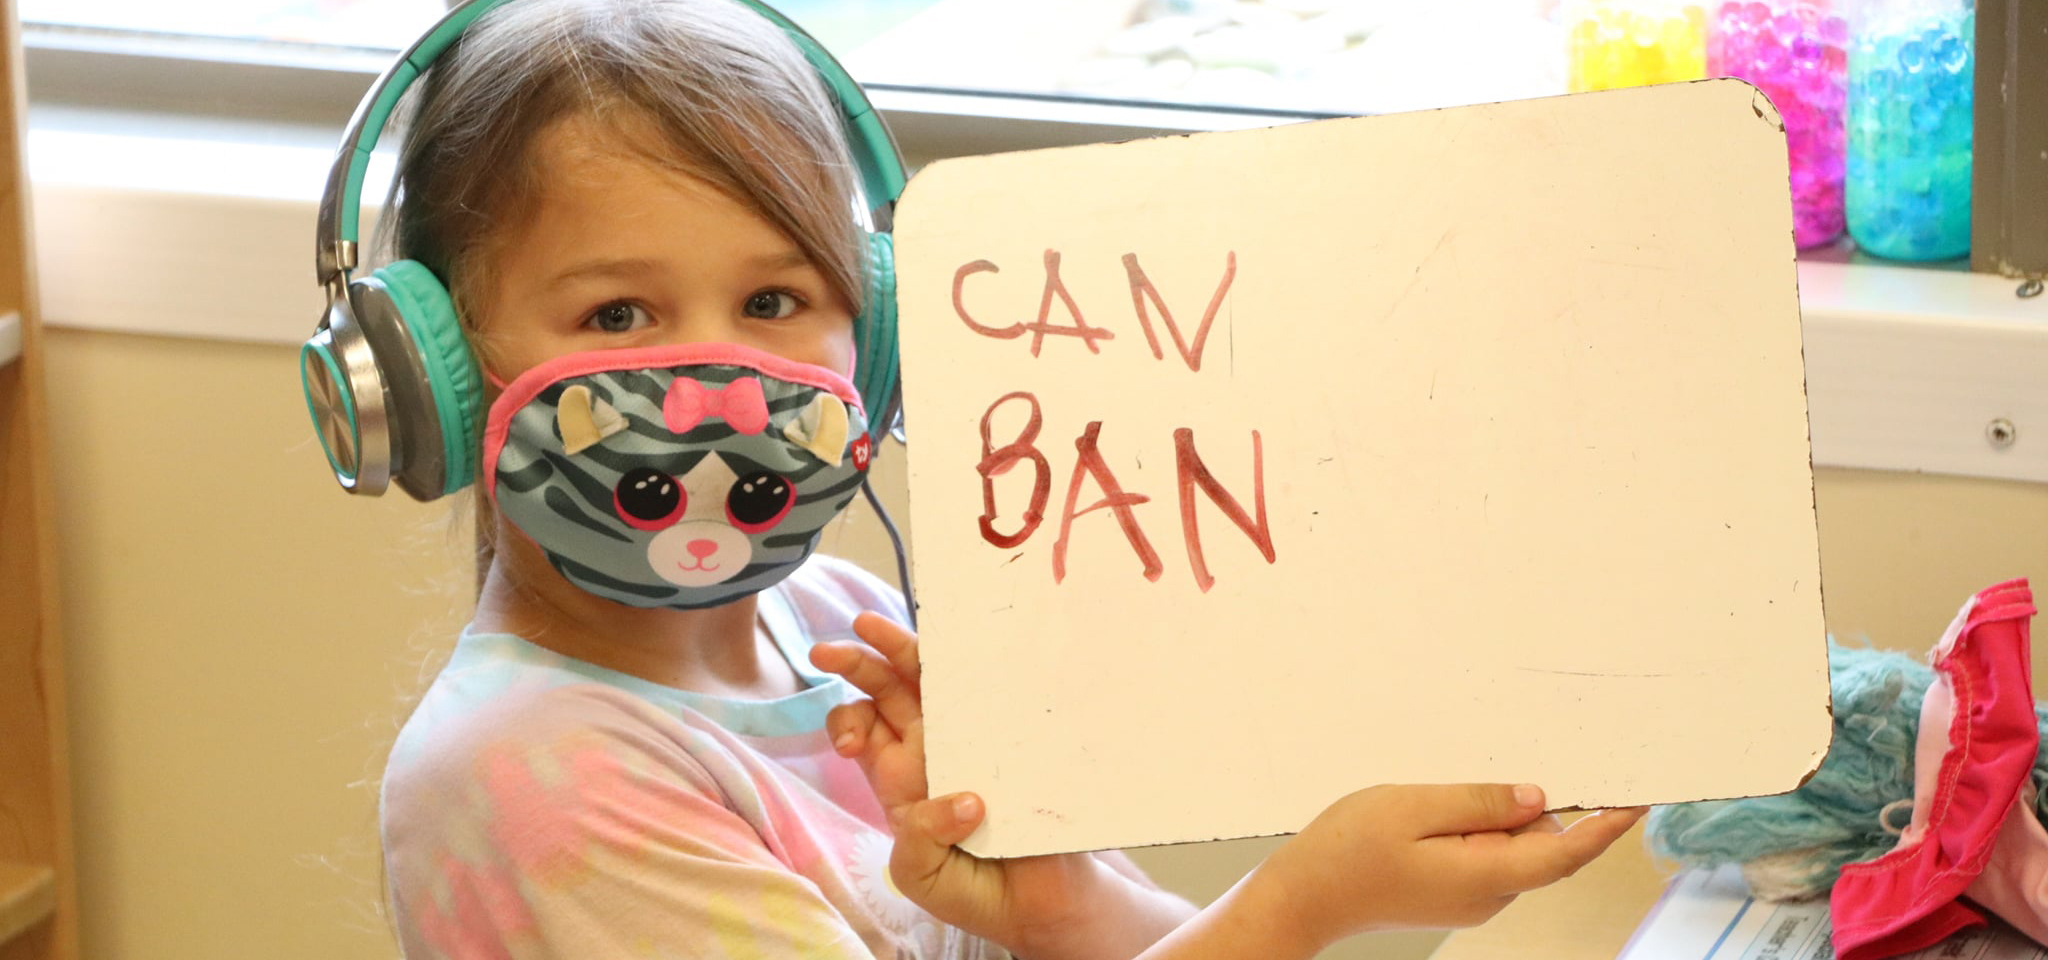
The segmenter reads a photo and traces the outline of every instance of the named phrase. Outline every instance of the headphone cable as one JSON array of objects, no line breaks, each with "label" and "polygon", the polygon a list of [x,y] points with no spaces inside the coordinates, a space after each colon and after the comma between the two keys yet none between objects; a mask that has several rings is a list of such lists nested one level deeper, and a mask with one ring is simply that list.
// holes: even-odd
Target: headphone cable
[{"label": "headphone cable", "polygon": [[909,626],[914,633],[917,629],[917,604],[912,586],[906,552],[902,539],[896,526],[867,479],[863,478],[861,488],[863,495],[887,533],[895,552],[899,582],[910,621]]}]

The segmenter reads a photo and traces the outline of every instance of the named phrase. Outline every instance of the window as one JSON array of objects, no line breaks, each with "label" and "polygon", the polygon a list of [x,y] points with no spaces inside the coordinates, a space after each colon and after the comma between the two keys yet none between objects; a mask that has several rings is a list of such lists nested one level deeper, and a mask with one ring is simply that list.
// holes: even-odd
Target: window
[{"label": "window", "polygon": [[[1556,0],[1463,0],[1459,3],[1334,0],[783,0],[775,5],[831,48],[863,83],[898,88],[1293,113],[1366,113],[1552,94],[1564,91],[1563,34],[1556,22]],[[22,19],[33,27],[32,45],[67,47],[208,46],[195,55],[332,65],[339,51],[392,51],[413,40],[444,8],[442,0],[218,0],[203,4],[168,4],[155,0],[22,0]]]},{"label": "window", "polygon": [[[25,27],[39,265],[47,319],[60,326],[294,344],[304,338],[316,305],[306,239],[337,136],[373,75],[444,10],[444,0],[18,0]],[[1328,113],[1369,113],[1563,93],[1569,21],[1584,0],[769,0],[823,40],[869,88],[913,166],[941,156],[1125,139],[1172,131],[1254,126]],[[1824,463],[2042,479],[2048,470],[2036,453],[2018,457],[1985,444],[1983,423],[2013,414],[2011,397],[2034,397],[2042,298],[2015,299],[2016,280],[1964,274],[1953,260],[1932,271],[1867,265],[1841,243],[1801,259],[1818,458]],[[2048,268],[2048,108],[2048,5],[2031,0],[1979,0],[1977,76],[2004,94],[1978,97],[1977,152],[2004,165],[1978,162],[1977,222],[1998,228],[1976,250],[1999,258],[1981,270],[2034,275]]]},{"label": "window", "polygon": [[[1292,118],[1386,112],[1559,94],[1573,84],[1566,64],[1573,46],[1631,63],[1628,50],[1678,51],[1685,43],[1659,37],[1658,28],[1737,23],[1741,10],[1790,10],[1788,0],[1413,0],[769,0],[832,49],[889,115],[914,165],[937,155],[1119,139],[1163,131],[1258,125]],[[19,0],[29,34],[30,91],[38,103],[296,121],[331,129],[352,110],[370,76],[444,11],[450,0],[215,0],[197,4],[139,0]],[[2048,15],[2019,0],[1983,0],[1977,66],[1981,94],[1976,126],[1991,141],[1977,144],[1977,190],[1992,206],[1978,215],[1977,266],[2028,275],[2048,270],[2048,231],[2023,201],[2048,180],[2048,150],[2022,149],[2048,138],[2037,103],[2048,85],[2029,37],[2048,37]],[[1799,239],[1802,246],[1824,245],[1840,232],[1840,172],[1794,199],[1826,195],[1831,224]],[[1788,118],[1815,114],[1802,102],[1780,105]],[[1793,129],[1795,188],[1802,178],[1798,129]],[[1624,72],[1592,86],[1652,79]],[[1696,61],[1670,78],[1698,76]],[[1961,157],[1970,156],[1966,121]],[[1785,22],[1793,13],[1757,14]],[[1960,11],[1972,2],[1943,0]],[[1775,100],[1791,91],[1767,87]]]},{"label": "window", "polygon": [[437,0],[212,0],[206,3],[164,3],[153,0],[22,0],[19,13],[26,24],[136,34],[156,34],[168,39],[183,36],[311,43],[379,49],[396,49],[421,32],[440,14]]}]

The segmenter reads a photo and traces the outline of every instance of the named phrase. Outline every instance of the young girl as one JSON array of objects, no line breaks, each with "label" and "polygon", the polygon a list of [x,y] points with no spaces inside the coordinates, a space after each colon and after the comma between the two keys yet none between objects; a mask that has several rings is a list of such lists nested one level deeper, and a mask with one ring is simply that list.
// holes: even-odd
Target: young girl
[{"label": "young girl", "polygon": [[1119,853],[981,862],[953,848],[981,819],[974,796],[925,797],[914,647],[900,596],[847,564],[808,555],[817,530],[850,495],[865,464],[864,409],[850,384],[864,255],[844,134],[818,77],[779,28],[727,0],[517,0],[482,15],[425,75],[400,163],[394,252],[425,265],[444,283],[488,383],[478,500],[488,559],[475,618],[393,747],[380,816],[393,916],[409,958],[441,957],[1308,957],[1336,938],[1371,927],[1467,925],[1488,918],[1518,892],[1562,878],[1596,855],[1633,822],[1633,812],[1593,816],[1561,832],[1533,787],[1379,787],[1345,798],[1206,911],[1159,890]]}]

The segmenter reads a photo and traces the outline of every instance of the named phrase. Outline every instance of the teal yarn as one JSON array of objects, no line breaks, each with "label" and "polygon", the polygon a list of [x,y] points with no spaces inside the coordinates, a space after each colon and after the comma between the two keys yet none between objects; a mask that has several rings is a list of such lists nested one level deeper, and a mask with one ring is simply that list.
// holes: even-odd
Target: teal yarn
[{"label": "teal yarn", "polygon": [[[1915,753],[1921,704],[1935,674],[1930,666],[1904,654],[1841,646],[1830,639],[1828,652],[1835,736],[1828,755],[1815,775],[1797,790],[1776,796],[1655,806],[1646,820],[1646,837],[1653,852],[1687,866],[1743,865],[1755,894],[1768,900],[1825,895],[1845,864],[1871,860],[1892,850],[1910,817],[1903,804],[1887,816],[1885,808],[1913,798]],[[2048,823],[2048,751],[2040,751],[2032,771],[2035,816]],[[2035,713],[2048,745],[2048,709],[2037,701]]]},{"label": "teal yarn", "polygon": [[[1790,793],[1774,796],[1657,806],[1647,816],[1646,835],[1653,852],[1692,867],[1744,864],[1773,856],[1774,887],[1789,896],[1816,895],[1829,889],[1844,864],[1875,858],[1897,846],[1897,832],[1909,819],[1902,810],[1883,816],[1886,806],[1912,797],[1915,743],[1922,700],[1933,679],[1933,668],[1903,654],[1841,646],[1830,639],[1828,652],[1835,735],[1828,755],[1812,779]],[[2037,759],[2036,782],[2045,774]]]},{"label": "teal yarn", "polygon": [[2038,727],[2042,732],[2043,749],[2037,751],[2036,761],[2031,774],[2030,780],[2035,797],[2034,807],[2037,818],[2048,825],[2048,709],[2037,699],[2035,709]]}]

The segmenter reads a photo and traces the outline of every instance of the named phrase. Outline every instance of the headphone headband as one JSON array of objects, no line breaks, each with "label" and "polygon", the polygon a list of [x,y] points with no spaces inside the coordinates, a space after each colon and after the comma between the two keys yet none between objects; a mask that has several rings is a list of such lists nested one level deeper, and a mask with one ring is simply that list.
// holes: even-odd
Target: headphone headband
[{"label": "headphone headband", "polygon": [[[447,13],[377,78],[357,108],[344,133],[320,203],[316,237],[316,271],[329,300],[325,316],[300,353],[307,404],[338,481],[351,492],[376,495],[392,480],[423,501],[466,487],[474,479],[482,378],[447,289],[426,265],[402,259],[355,279],[362,186],[369,158],[400,98],[476,19],[513,0],[468,0]],[[778,27],[798,47],[838,108],[848,149],[858,170],[863,198],[870,211],[860,314],[855,318],[856,384],[869,413],[870,435],[878,443],[894,422],[898,399],[891,213],[906,180],[893,139],[859,86],[816,40],[759,0],[732,0]]]},{"label": "headphone headband", "polygon": [[[370,156],[401,96],[478,16],[514,0],[468,0],[445,15],[375,80],[346,127],[336,159],[330,170],[318,216],[316,266],[320,284],[329,286],[356,266],[362,186]],[[841,111],[848,142],[877,231],[888,231],[891,211],[905,184],[900,155],[888,130],[875,113],[863,90],[821,44],[782,14],[756,0],[734,0],[779,26],[806,57]]]}]

